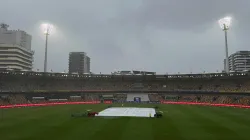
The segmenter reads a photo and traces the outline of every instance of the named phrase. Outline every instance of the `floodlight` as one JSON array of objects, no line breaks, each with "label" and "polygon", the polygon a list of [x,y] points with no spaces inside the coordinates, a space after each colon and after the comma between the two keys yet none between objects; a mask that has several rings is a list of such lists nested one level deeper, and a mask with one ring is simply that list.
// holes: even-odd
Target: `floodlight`
[{"label": "floodlight", "polygon": [[41,25],[41,26],[43,33],[48,35],[52,33],[50,32],[52,32],[54,28],[53,25],[48,23],[45,23]]},{"label": "floodlight", "polygon": [[218,21],[220,26],[223,30],[228,30],[231,24],[231,19],[233,18],[229,17],[225,17],[223,18]]},{"label": "floodlight", "polygon": [[45,46],[45,53],[44,68],[44,72],[47,72],[47,55],[48,41],[48,36],[52,33],[53,29],[54,28],[52,24],[46,23],[42,24],[41,23],[41,28],[46,37]]},{"label": "floodlight", "polygon": [[226,61],[226,65],[225,69],[226,73],[229,73],[229,63],[228,48],[227,34],[227,30],[229,30],[229,26],[230,28],[232,18],[230,17],[225,17],[221,19],[218,21],[218,22],[220,26],[223,30],[225,34],[225,47]]}]

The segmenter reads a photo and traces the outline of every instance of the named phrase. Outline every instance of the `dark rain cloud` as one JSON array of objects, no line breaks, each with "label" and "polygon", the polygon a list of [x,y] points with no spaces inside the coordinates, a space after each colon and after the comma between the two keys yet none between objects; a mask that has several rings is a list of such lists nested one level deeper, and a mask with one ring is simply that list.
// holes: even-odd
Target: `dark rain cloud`
[{"label": "dark rain cloud", "polygon": [[244,50],[249,49],[248,33],[250,21],[249,17],[250,11],[250,1],[246,0],[159,0],[74,0],[69,1],[47,0],[40,1],[32,0],[24,0],[20,1],[12,0],[1,2],[0,16],[2,21],[8,23],[12,29],[21,29],[25,30],[33,36],[32,47],[35,51],[35,56],[34,68],[42,70],[44,57],[44,37],[39,29],[39,24],[45,21],[53,23],[56,28],[55,33],[50,36],[49,41],[49,68],[59,72],[64,71],[68,66],[68,53],[71,51],[86,51],[91,58],[91,70],[96,73],[102,72],[109,73],[115,70],[144,70],[155,71],[159,73],[176,73],[201,72],[203,71],[214,72],[223,68],[224,49],[224,40],[223,33],[217,24],[217,20],[222,17],[228,15],[233,17],[233,23],[229,33],[229,49],[230,53],[239,50]]}]

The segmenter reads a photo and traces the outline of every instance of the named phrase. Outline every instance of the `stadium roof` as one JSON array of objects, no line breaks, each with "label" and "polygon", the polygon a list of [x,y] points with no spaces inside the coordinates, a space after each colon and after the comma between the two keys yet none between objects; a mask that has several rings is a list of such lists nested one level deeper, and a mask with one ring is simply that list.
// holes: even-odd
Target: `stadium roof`
[{"label": "stadium roof", "polygon": [[250,73],[248,72],[233,72],[228,74],[226,73],[212,73],[194,74],[182,74],[164,75],[149,75],[145,74],[137,75],[121,75],[103,74],[77,74],[59,73],[53,73],[45,72],[47,73],[41,72],[34,72],[16,71],[0,71],[0,74],[3,75],[11,75],[30,76],[35,76],[39,77],[43,76],[48,77],[56,77],[79,78],[105,78],[124,77],[132,78],[141,77],[153,77],[157,79],[165,79],[163,78],[172,79],[178,79],[197,78],[214,78],[219,77],[223,78],[234,77],[250,77]]}]

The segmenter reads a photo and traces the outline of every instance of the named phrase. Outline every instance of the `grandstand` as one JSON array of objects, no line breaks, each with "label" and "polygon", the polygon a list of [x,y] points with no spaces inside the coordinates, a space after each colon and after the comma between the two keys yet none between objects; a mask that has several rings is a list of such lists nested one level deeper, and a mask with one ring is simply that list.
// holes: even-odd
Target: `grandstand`
[{"label": "grandstand", "polygon": [[0,83],[1,87],[0,88],[2,92],[31,92],[54,91],[62,92],[73,91],[88,91],[86,90],[106,91],[110,90],[115,91],[144,91],[148,92],[156,90],[165,92],[168,91],[178,91],[182,90],[193,91],[233,92],[246,92],[250,91],[250,79],[249,81],[250,73],[232,73],[228,74],[224,73],[208,74],[169,75],[100,75],[77,75],[73,74],[51,73],[25,72],[1,72],[1,81],[5,81]]},{"label": "grandstand", "polygon": [[96,74],[80,75],[60,73],[19,72],[11,71],[0,72],[0,77],[1,81],[0,86],[0,104],[7,104],[37,103],[46,102],[57,102],[92,101],[131,102],[137,101],[144,102],[177,101],[176,102],[186,101],[189,102],[204,102],[215,103],[238,104],[250,105],[249,102],[250,80],[249,81],[250,73],[229,73],[231,74],[221,73],[195,74],[169,75],[108,75]]}]

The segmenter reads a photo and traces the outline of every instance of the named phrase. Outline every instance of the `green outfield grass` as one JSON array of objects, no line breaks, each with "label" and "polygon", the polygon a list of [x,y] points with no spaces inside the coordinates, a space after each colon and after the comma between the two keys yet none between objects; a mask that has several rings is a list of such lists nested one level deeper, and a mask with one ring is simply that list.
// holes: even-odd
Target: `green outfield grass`
[{"label": "green outfield grass", "polygon": [[[100,111],[106,108],[109,105],[98,104],[100,105],[65,105],[45,107],[17,108],[0,110],[3,115],[0,121],[0,140],[250,140],[250,109],[211,107],[188,105],[158,105],[160,110],[164,112],[163,118],[155,119],[157,118],[91,118],[72,118],[70,114],[74,113],[83,112],[87,109],[91,109],[94,111]],[[129,106],[153,107],[156,105],[130,105]]]}]

